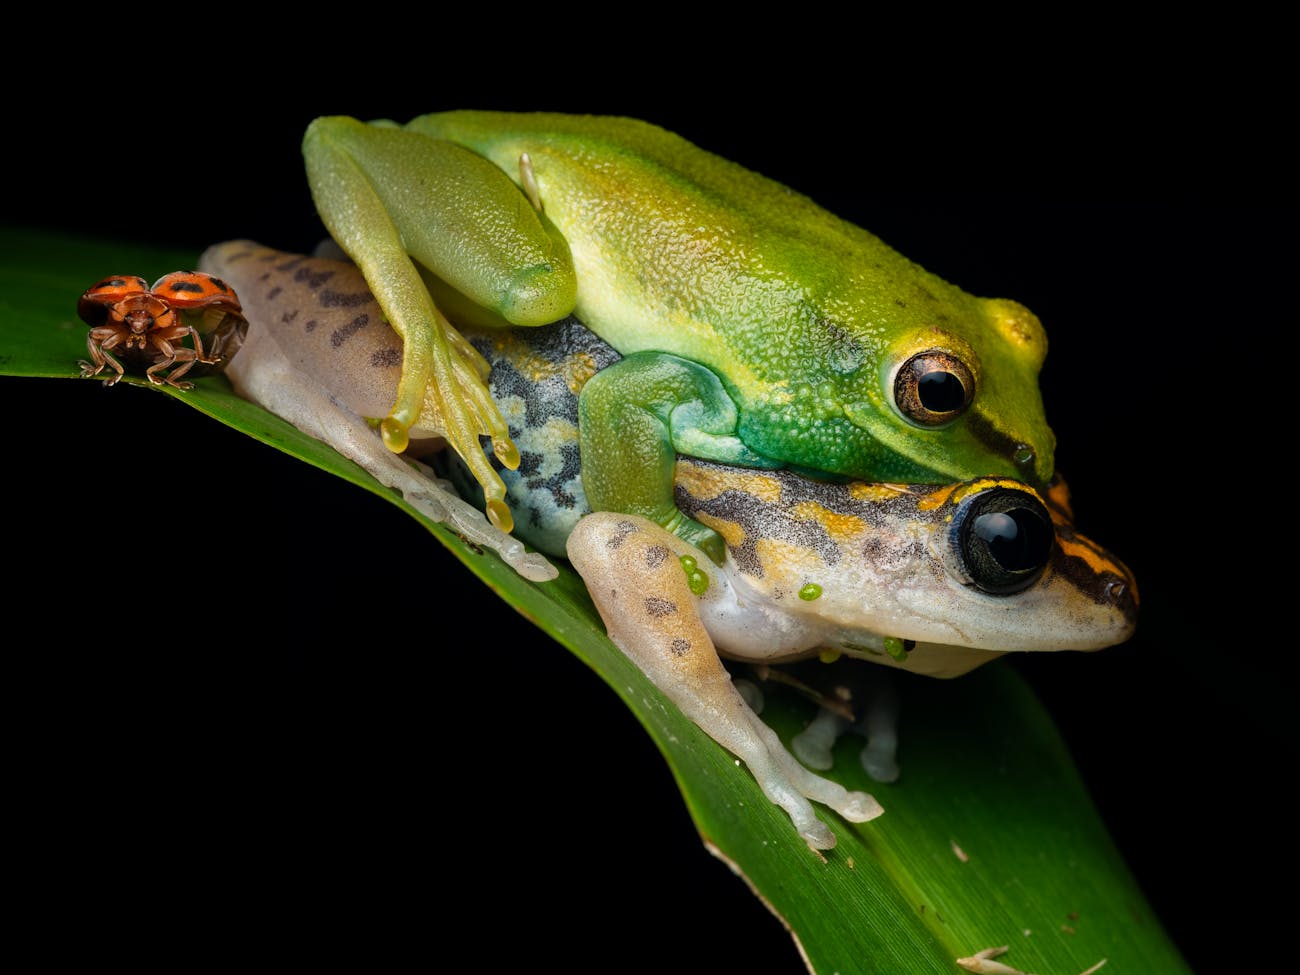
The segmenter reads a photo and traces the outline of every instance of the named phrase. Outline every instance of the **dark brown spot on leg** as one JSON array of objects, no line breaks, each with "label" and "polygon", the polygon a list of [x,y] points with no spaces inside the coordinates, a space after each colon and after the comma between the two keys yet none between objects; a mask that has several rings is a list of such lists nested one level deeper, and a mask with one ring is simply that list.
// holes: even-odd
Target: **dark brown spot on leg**
[{"label": "dark brown spot on leg", "polygon": [[319,289],[322,284],[334,276],[336,272],[332,270],[313,271],[307,267],[301,267],[294,273],[294,280],[298,282],[305,282],[310,290],[315,291]]},{"label": "dark brown spot on leg", "polygon": [[356,293],[348,294],[328,290],[320,293],[319,298],[320,306],[328,308],[338,307],[345,308],[359,307],[374,300],[370,293],[365,291]]},{"label": "dark brown spot on leg", "polygon": [[658,545],[647,549],[644,556],[647,567],[652,569],[657,568],[665,562],[670,554],[666,546]]},{"label": "dark brown spot on leg", "polygon": [[633,534],[637,531],[637,526],[631,522],[625,521],[619,523],[616,527],[614,532],[609,538],[606,543],[608,548],[613,549],[617,549]]},{"label": "dark brown spot on leg", "polygon": [[650,616],[657,618],[677,613],[678,609],[677,605],[670,600],[659,597],[648,597],[645,601],[645,607]]},{"label": "dark brown spot on leg", "polygon": [[674,638],[670,645],[670,649],[673,654],[678,657],[685,656],[690,650],[690,642],[683,638]]},{"label": "dark brown spot on leg", "polygon": [[330,339],[332,347],[339,348],[354,334],[369,325],[369,315],[361,314],[347,324],[331,333]]},{"label": "dark brown spot on leg", "polygon": [[304,326],[304,331],[308,333],[312,332],[318,327],[319,323],[316,319],[311,319],[306,322]]},{"label": "dark brown spot on leg", "polygon": [[266,300],[270,301],[275,299],[278,295],[282,293],[282,288],[276,285],[266,296]]},{"label": "dark brown spot on leg", "polygon": [[281,320],[283,324],[289,324],[296,319],[300,309],[292,309],[283,313]]},{"label": "dark brown spot on leg", "polygon": [[401,362],[401,351],[394,348],[388,348],[375,351],[371,356],[370,363],[373,367],[380,368],[389,368],[399,366]]}]

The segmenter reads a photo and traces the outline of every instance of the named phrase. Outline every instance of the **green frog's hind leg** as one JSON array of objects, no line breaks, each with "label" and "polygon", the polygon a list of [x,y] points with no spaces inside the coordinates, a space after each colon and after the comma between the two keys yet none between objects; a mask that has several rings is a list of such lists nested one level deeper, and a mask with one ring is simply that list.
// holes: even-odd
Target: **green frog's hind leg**
[{"label": "green frog's hind leg", "polygon": [[613,641],[684,714],[711,737],[745,762],[768,799],[788,813],[801,837],[816,850],[835,846],[835,834],[816,816],[809,800],[823,803],[855,823],[870,820],[883,811],[867,793],[853,792],[800,766],[769,727],[746,705],[723,665],[701,618],[679,557],[698,552],[647,519],[604,512],[583,518],[570,537],[567,554],[585,581]]},{"label": "green frog's hind leg", "polygon": [[303,149],[315,204],[332,237],[360,268],[390,324],[403,339],[403,363],[396,401],[381,427],[386,444],[397,453],[406,449],[409,430],[420,417],[429,387],[441,416],[434,422],[483,484],[491,519],[508,531],[511,519],[502,499],[504,491],[480,449],[480,437],[489,436],[499,459],[509,468],[519,463],[505,423],[487,391],[482,366],[437,307],[420,275],[420,264],[464,295],[514,325],[540,325],[565,316],[576,301],[576,280],[566,242],[502,171],[486,160],[458,146],[385,125],[369,125],[344,117],[315,119],[304,137]]}]

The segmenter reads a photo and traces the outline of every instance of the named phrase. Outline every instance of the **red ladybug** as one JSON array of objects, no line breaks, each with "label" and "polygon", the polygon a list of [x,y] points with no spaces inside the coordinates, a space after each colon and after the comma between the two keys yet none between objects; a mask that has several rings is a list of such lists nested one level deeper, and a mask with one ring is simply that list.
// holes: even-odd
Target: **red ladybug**
[{"label": "red ladybug", "polygon": [[[78,302],[78,314],[91,328],[87,343],[93,362],[80,361],[82,377],[97,376],[109,365],[116,371],[103,382],[113,386],[124,373],[124,366],[109,350],[116,350],[124,361],[147,365],[145,375],[154,385],[168,384],[179,389],[191,389],[193,384],[179,379],[197,363],[220,367],[237,351],[248,328],[238,298],[230,287],[219,279],[200,272],[172,272],[149,288],[142,277],[124,275],[105,278],[85,291]],[[206,333],[210,339],[210,351],[205,355],[202,337]],[[183,345],[186,336],[193,337],[194,349]],[[163,377],[159,372],[170,367],[171,371]]]},{"label": "red ladybug", "polygon": [[247,331],[248,324],[236,293],[220,278],[198,271],[176,271],[161,277],[150,289],[152,293],[183,313],[182,317],[207,340],[209,356],[223,366],[239,350]]}]

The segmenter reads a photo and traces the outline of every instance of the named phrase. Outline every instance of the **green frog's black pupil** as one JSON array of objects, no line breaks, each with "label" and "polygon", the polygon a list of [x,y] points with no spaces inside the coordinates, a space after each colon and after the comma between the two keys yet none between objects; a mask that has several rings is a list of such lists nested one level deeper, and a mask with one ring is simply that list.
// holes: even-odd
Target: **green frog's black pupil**
[{"label": "green frog's black pupil", "polygon": [[913,422],[923,426],[934,427],[952,422],[968,408],[975,395],[975,377],[970,367],[954,354],[942,349],[932,349],[912,355],[900,368],[895,377],[893,393],[895,405],[903,415]]},{"label": "green frog's black pupil", "polygon": [[927,409],[937,413],[948,413],[962,408],[966,401],[966,393],[963,385],[959,378],[951,373],[940,371],[933,371],[921,375],[918,380],[918,396],[921,402]]},{"label": "green frog's black pupil", "polygon": [[1035,496],[1024,490],[996,487],[963,500],[953,520],[954,539],[963,570],[976,587],[991,595],[1010,595],[1025,590],[1040,578],[1050,559],[1055,537],[1055,531],[1047,510]]}]

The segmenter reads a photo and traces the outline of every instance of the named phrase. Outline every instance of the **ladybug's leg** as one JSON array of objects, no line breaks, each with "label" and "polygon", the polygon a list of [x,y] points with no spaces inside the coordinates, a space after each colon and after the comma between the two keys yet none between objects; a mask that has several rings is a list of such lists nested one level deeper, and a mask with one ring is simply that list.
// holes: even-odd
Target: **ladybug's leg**
[{"label": "ladybug's leg", "polygon": [[162,385],[167,377],[161,377],[157,375],[158,371],[170,367],[177,359],[177,350],[165,339],[154,334],[148,343],[157,351],[158,359],[146,371],[146,377],[153,385]]},{"label": "ladybug's leg", "polygon": [[[216,310],[210,309],[200,331],[207,336],[208,354],[219,368],[226,366],[234,355],[238,352],[246,338],[248,323],[247,319],[241,314],[224,310]],[[206,327],[213,319],[218,322],[214,328]]]},{"label": "ladybug's leg", "polygon": [[87,338],[87,345],[93,361],[79,360],[78,364],[81,370],[81,378],[88,378],[98,375],[104,368],[107,362],[92,332]]},{"label": "ladybug's leg", "polygon": [[[222,310],[220,322],[214,329],[209,330],[209,355],[219,363],[229,359],[241,346],[247,331],[247,320],[242,315]],[[232,350],[227,354],[228,347]]]},{"label": "ladybug's leg", "polygon": [[165,378],[166,383],[176,388],[183,390],[192,389],[194,384],[189,381],[178,381],[180,377],[193,367],[196,361],[203,361],[198,359],[196,354],[193,350],[186,348],[175,349],[174,362],[182,363],[179,367],[172,370]]},{"label": "ladybug's leg", "polygon": [[94,363],[82,360],[78,363],[81,369],[81,377],[86,378],[98,375],[106,365],[111,365],[116,373],[104,380],[104,386],[112,386],[124,375],[124,366],[107,351],[121,342],[124,332],[116,326],[103,326],[91,330],[87,339],[87,345]]},{"label": "ladybug's leg", "polygon": [[214,346],[212,358],[206,357],[204,351],[201,335],[193,326],[186,326],[186,333],[190,335],[193,339],[195,352],[197,361],[206,365],[212,365],[217,364],[220,360],[220,355],[218,349]]},{"label": "ladybug's leg", "polygon": [[[193,388],[193,382],[180,382],[178,378],[192,367],[197,356],[195,351],[186,347],[177,347],[161,335],[153,334],[151,338],[151,343],[161,358],[146,370],[146,377],[155,385],[167,384],[179,389],[185,390]],[[166,376],[158,377],[158,372],[173,365],[179,361],[184,364]]]}]

